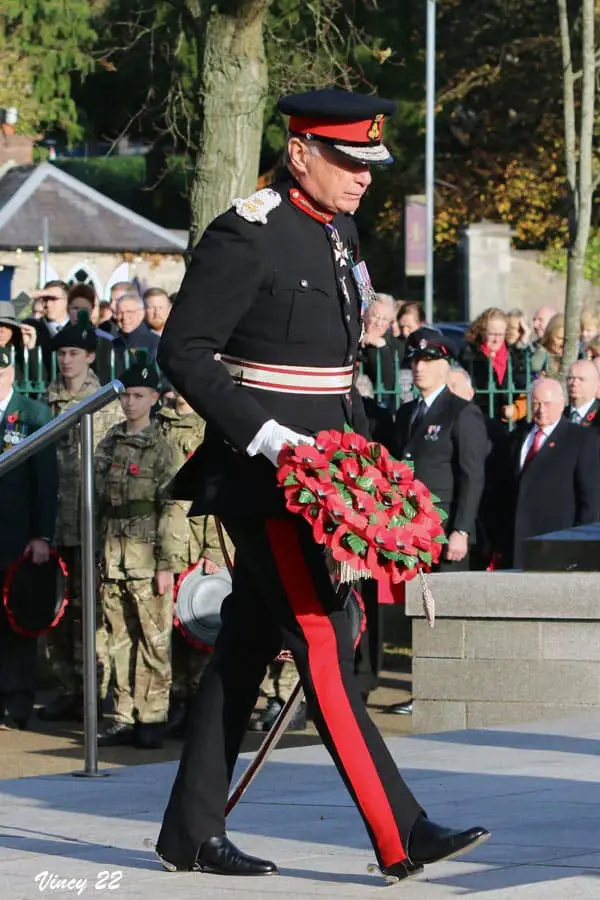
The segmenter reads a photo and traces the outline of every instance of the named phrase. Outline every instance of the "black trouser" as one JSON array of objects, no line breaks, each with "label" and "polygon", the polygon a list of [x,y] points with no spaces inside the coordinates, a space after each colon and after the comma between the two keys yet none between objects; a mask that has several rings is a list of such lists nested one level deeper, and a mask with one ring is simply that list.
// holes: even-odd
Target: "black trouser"
[{"label": "black trouser", "polygon": [[[5,713],[17,719],[25,719],[31,714],[35,698],[36,674],[37,639],[20,635],[13,630],[9,623],[4,606],[0,602],[0,717]],[[0,570],[0,598],[2,594],[6,574],[6,570]]]},{"label": "black trouser", "polygon": [[192,706],[186,742],[157,845],[158,854],[180,868],[191,867],[204,840],[225,832],[224,811],[233,770],[267,664],[277,655],[283,645],[292,652],[317,729],[360,812],[381,865],[387,866],[404,859],[407,838],[421,808],[403,781],[384,742],[365,709],[354,673],[354,651],[348,616],[331,583],[322,549],[315,544],[309,526],[300,519],[223,519],[223,524],[237,548],[232,593],[222,605],[222,630]]},{"label": "black trouser", "polygon": [[377,688],[382,660],[382,608],[378,601],[378,586],[376,581],[372,579],[364,579],[359,587],[364,607],[366,623],[358,645],[356,649],[354,669],[361,694],[365,696]]}]

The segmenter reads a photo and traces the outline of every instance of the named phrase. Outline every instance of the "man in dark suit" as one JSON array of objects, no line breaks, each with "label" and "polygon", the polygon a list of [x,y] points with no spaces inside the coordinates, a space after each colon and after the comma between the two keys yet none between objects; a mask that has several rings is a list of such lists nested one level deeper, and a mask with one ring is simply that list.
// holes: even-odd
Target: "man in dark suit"
[{"label": "man in dark suit", "polygon": [[522,568],[524,540],[538,535],[598,521],[600,517],[600,464],[598,436],[595,428],[580,428],[563,417],[564,395],[561,385],[555,379],[543,378],[534,384],[531,395],[533,424],[508,436],[506,441],[498,447],[492,461],[491,501],[495,512],[495,532],[492,536],[494,550],[499,555],[502,568]]},{"label": "man in dark suit", "polygon": [[[55,449],[51,446],[40,451],[0,479],[0,594],[10,565],[24,554],[30,554],[34,564],[42,564],[49,559],[49,544],[54,534],[58,488],[58,480]],[[25,728],[34,703],[36,654],[36,639],[18,634],[11,629],[4,607],[0,604],[0,719],[4,727]],[[50,408],[43,403],[27,398],[14,389],[15,374],[8,351],[0,348],[0,452],[10,449],[51,419]]]},{"label": "man in dark suit", "polygon": [[466,851],[489,835],[484,829],[446,830],[428,819],[407,787],[364,706],[353,671],[353,642],[343,592],[332,581],[323,548],[315,543],[309,524],[286,511],[282,492],[276,481],[277,460],[284,444],[312,443],[316,431],[350,427],[366,435],[368,426],[360,398],[352,382],[361,327],[361,312],[374,298],[365,263],[360,260],[354,215],[371,181],[370,165],[392,160],[382,140],[382,123],[394,103],[343,91],[325,90],[283,98],[278,108],[290,117],[286,173],[277,183],[242,200],[209,225],[196,249],[162,336],[158,360],[170,381],[207,423],[205,442],[180,473],[178,498],[194,500],[192,514],[218,514],[236,547],[232,592],[223,604],[221,630],[192,707],[183,755],[159,835],[157,851],[168,870],[207,870],[220,875],[268,875],[277,871],[273,862],[246,856],[226,837],[225,810],[229,782],[266,666],[284,645],[292,652],[315,724],[364,820],[382,873],[396,880],[410,876],[430,862]]},{"label": "man in dark suit", "polygon": [[451,342],[439,333],[427,328],[421,328],[409,337],[408,351],[412,359],[413,379],[420,397],[398,409],[391,448],[394,455],[414,462],[415,476],[440,498],[440,505],[448,515],[445,525],[448,543],[438,571],[460,571],[469,569],[469,546],[475,536],[475,524],[484,484],[484,473],[488,442],[484,420],[480,409],[474,404],[452,392],[447,386],[451,361],[457,353]]},{"label": "man in dark suit", "polygon": [[564,410],[564,414],[572,423],[587,427],[600,428],[600,400],[597,396],[600,380],[599,372],[594,363],[588,360],[578,360],[570,368],[567,380],[567,390],[569,403]]}]

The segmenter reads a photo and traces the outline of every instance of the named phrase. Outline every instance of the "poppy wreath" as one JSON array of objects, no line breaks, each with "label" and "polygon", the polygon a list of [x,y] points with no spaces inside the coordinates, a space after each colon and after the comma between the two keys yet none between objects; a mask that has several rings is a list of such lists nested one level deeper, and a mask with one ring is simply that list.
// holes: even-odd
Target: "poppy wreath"
[{"label": "poppy wreath", "polygon": [[290,512],[302,515],[312,527],[314,540],[327,548],[334,572],[343,582],[370,576],[376,580],[389,579],[394,583],[410,580],[420,573],[428,572],[439,559],[445,539],[443,524],[447,514],[435,505],[440,500],[415,478],[412,463],[393,458],[384,446],[349,430],[343,433],[332,430],[317,433],[314,445],[285,446],[279,454],[277,479],[285,494],[286,507]]}]

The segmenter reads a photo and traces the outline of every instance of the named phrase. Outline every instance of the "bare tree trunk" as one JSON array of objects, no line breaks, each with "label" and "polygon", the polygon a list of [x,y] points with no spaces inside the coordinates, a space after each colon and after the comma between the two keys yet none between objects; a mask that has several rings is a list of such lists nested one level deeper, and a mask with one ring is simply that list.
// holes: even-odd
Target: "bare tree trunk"
[{"label": "bare tree trunk", "polygon": [[271,0],[218,0],[201,5],[195,0],[188,0],[188,8],[196,24],[198,47],[200,124],[199,143],[190,197],[191,211],[190,247],[195,246],[209,222],[229,207],[233,198],[247,195],[256,189],[268,77],[263,41],[263,25]]},{"label": "bare tree trunk", "polygon": [[570,199],[565,318],[565,344],[559,377],[564,381],[570,365],[578,358],[581,314],[583,302],[584,263],[591,225],[593,186],[592,157],[595,101],[595,0],[582,0],[582,79],[579,148],[577,142],[575,103],[575,79],[573,70],[567,0],[557,0],[558,5],[563,66],[565,143],[567,176],[569,184]]}]

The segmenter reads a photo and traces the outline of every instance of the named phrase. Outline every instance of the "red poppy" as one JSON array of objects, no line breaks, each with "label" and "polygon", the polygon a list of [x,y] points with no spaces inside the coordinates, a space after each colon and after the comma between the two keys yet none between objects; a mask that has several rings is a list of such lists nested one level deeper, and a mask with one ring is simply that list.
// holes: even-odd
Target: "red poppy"
[{"label": "red poppy", "polygon": [[138,465],[136,464],[130,464],[129,469],[129,473],[132,475],[136,476],[140,473],[140,469]]},{"label": "red poppy", "polygon": [[18,412],[15,412],[9,415],[8,415],[6,420],[7,424],[14,425],[18,420],[19,416]]},{"label": "red poppy", "polygon": [[586,416],[584,421],[589,422],[593,421],[596,415],[596,411],[590,411]]}]

